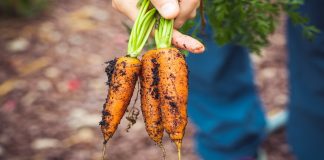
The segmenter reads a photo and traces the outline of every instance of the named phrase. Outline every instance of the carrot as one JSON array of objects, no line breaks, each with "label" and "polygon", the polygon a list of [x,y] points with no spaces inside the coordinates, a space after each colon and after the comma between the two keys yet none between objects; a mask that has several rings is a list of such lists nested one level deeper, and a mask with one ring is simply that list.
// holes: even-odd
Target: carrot
[{"label": "carrot", "polygon": [[156,9],[147,10],[150,4],[149,0],[143,0],[141,4],[140,11],[139,15],[136,20],[129,39],[128,47],[127,56],[119,58],[115,61],[111,61],[106,70],[110,74],[108,74],[108,84],[110,88],[109,90],[108,97],[104,106],[102,120],[100,123],[101,127],[104,137],[104,143],[106,143],[112,136],[116,130],[119,123],[124,114],[131,99],[135,86],[137,80],[140,73],[141,67],[141,62],[137,59],[154,25],[155,21],[154,14],[155,16]]},{"label": "carrot", "polygon": [[162,114],[162,118],[163,126],[166,131],[169,135],[171,140],[176,144],[178,151],[180,160],[180,153],[182,142],[183,136],[184,138],[185,128],[187,124],[187,114],[188,80],[188,69],[183,55],[175,48],[167,48],[165,49],[158,49],[158,53],[159,75],[160,80],[159,87],[160,99]]},{"label": "carrot", "polygon": [[162,124],[161,111],[159,105],[160,100],[158,84],[159,83],[158,70],[159,66],[157,63],[156,54],[156,50],[152,50],[146,53],[145,53],[141,60],[142,62],[141,81],[141,107],[144,119],[146,125],[146,129],[151,139],[157,143],[157,144],[161,144],[162,142],[163,132],[164,130]]},{"label": "carrot", "polygon": [[163,157],[165,158],[165,152],[164,148],[162,144],[162,140],[164,129],[162,123],[161,111],[160,106],[160,97],[158,85],[160,80],[159,78],[158,71],[159,65],[157,61],[157,57],[156,50],[151,50],[146,52],[142,58],[142,65],[141,78],[140,76],[141,82],[141,106],[142,112],[144,119],[147,132],[149,136],[161,149],[163,153]]},{"label": "carrot", "polygon": [[[121,57],[114,61],[116,62],[111,62],[113,66],[108,66],[108,74],[111,73],[108,83],[109,85],[109,89],[108,96],[104,105],[104,108],[102,112],[102,120],[100,123],[101,127],[104,137],[104,143],[107,143],[109,139],[113,136],[130,102],[141,68],[141,62],[137,58],[125,57]],[[109,67],[113,69],[113,71],[109,70]]]},{"label": "carrot", "polygon": [[134,91],[135,86],[139,75],[141,70],[141,61],[137,59],[144,46],[153,27],[156,21],[154,17],[156,12],[155,8],[149,10],[150,0],[141,0],[139,15],[136,19],[133,27],[131,33],[128,44],[127,56],[122,57],[109,62],[109,64],[106,70],[108,74],[108,81],[109,89],[107,98],[103,108],[102,115],[102,121],[100,122],[101,128],[104,138],[102,159],[104,159],[105,153],[106,145],[105,145],[108,141],[114,134],[129,104]]},{"label": "carrot", "polygon": [[184,136],[185,130],[187,123],[187,110],[188,88],[188,70],[186,62],[184,57],[178,49],[172,47],[171,43],[172,39],[173,29],[174,20],[167,20],[162,17],[161,16],[158,27],[155,31],[155,40],[157,47],[157,62],[159,65],[158,72],[160,81],[158,84],[160,99],[160,105],[162,113],[162,123],[164,128],[169,135],[170,139],[176,144],[178,151],[178,156],[179,160],[181,159],[181,152],[182,140]]}]

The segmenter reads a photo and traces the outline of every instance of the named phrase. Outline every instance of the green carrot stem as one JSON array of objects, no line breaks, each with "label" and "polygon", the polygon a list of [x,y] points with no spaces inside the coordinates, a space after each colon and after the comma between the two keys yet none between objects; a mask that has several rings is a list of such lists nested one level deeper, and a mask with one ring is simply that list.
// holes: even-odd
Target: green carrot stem
[{"label": "green carrot stem", "polygon": [[[156,11],[157,10],[153,9],[151,10],[145,14],[145,16],[143,18],[143,23],[141,28],[139,28],[140,30],[139,34],[137,35],[141,35],[140,32],[146,31],[151,31],[151,24],[154,20],[154,22],[156,21],[154,17],[153,17]],[[145,39],[146,36],[143,35],[143,36],[138,37],[142,39],[138,39],[137,43],[136,45],[138,46],[144,42],[145,43],[144,39]],[[147,34],[146,32],[145,35]],[[147,32],[149,33],[151,32]]]},{"label": "green carrot stem", "polygon": [[133,29],[132,28],[131,32],[128,45],[128,50],[134,50],[135,43],[136,41],[136,37],[134,37],[136,30],[136,29],[141,18],[140,18],[143,13],[147,10],[145,7],[146,5],[144,4],[148,1],[147,0],[143,0],[140,7],[139,14],[136,20],[135,21]]},{"label": "green carrot stem", "polygon": [[[136,53],[138,53],[137,55],[138,57],[139,52],[140,53],[144,46],[146,41],[148,38],[150,34],[150,32],[146,32],[145,38],[144,36],[145,42],[143,39],[142,43],[138,49]],[[149,27],[150,29],[150,31],[153,27],[155,23],[155,18],[151,23]]]},{"label": "green carrot stem", "polygon": [[[143,11],[139,13],[138,18],[139,19],[138,22],[143,22],[144,19],[145,21],[145,17],[147,10],[149,6],[149,1],[145,0],[146,1],[143,1],[142,5],[143,7]],[[139,35],[141,31],[139,26],[138,28],[137,26],[136,30],[135,30],[137,35]]]},{"label": "green carrot stem", "polygon": [[140,9],[138,17],[136,19],[133,27],[131,33],[129,40],[128,47],[127,55],[135,58],[139,56],[147,40],[156,20],[155,17],[156,9],[154,8],[148,11],[148,8],[150,4],[150,0],[142,0]]},{"label": "green carrot stem", "polygon": [[173,29],[174,22],[173,18],[172,20],[163,19],[165,18],[161,17],[159,23],[158,27],[155,31],[155,41],[158,49],[163,48],[169,48],[173,45],[171,43],[172,39]]}]

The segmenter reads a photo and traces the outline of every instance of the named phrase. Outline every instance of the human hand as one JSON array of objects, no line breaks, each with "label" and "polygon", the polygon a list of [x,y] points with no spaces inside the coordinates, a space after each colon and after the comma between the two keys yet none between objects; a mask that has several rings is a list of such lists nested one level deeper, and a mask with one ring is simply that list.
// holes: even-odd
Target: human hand
[{"label": "human hand", "polygon": [[[205,50],[204,46],[197,40],[187,35],[182,34],[178,30],[187,20],[196,17],[196,10],[199,6],[201,0],[180,0],[180,2],[177,0],[151,0],[152,3],[163,17],[167,19],[175,19],[174,27],[175,27],[173,34],[172,43],[175,46],[182,49],[187,50],[193,53],[200,53]],[[119,11],[127,16],[132,20],[135,21],[136,17],[138,13],[138,9],[137,6],[138,0],[112,0],[112,6]]]}]

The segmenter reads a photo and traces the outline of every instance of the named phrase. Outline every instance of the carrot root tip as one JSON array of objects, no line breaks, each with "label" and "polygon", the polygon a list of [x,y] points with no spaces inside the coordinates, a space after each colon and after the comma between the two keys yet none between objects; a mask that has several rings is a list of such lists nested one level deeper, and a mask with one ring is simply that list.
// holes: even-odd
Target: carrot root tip
[{"label": "carrot root tip", "polygon": [[175,143],[177,147],[178,153],[178,160],[181,160],[181,153],[182,141],[180,140],[176,140]]},{"label": "carrot root tip", "polygon": [[166,152],[164,147],[162,143],[158,143],[158,145],[160,148],[162,152],[163,156],[163,160],[166,160]]},{"label": "carrot root tip", "polygon": [[102,152],[102,160],[105,160],[105,156],[106,148],[106,144],[104,142]]}]

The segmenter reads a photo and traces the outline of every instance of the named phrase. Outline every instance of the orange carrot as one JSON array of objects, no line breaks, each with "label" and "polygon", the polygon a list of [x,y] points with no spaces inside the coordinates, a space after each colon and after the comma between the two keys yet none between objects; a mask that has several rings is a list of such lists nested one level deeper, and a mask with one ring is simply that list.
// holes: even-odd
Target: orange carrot
[{"label": "orange carrot", "polygon": [[178,149],[179,160],[181,156],[180,153],[182,142],[183,136],[184,138],[185,128],[187,124],[187,114],[188,80],[188,69],[183,55],[175,48],[168,48],[164,49],[158,49],[157,52],[158,56],[159,72],[160,83],[158,84],[160,96],[160,104],[162,112],[162,118],[163,126],[166,131],[169,135],[171,140],[175,143]]},{"label": "orange carrot", "polygon": [[[176,144],[178,151],[178,159],[181,160],[181,152],[182,140],[184,136],[185,130],[187,123],[187,110],[188,88],[188,70],[184,55],[182,55],[178,49],[172,47],[172,44],[171,44],[173,33],[176,33],[173,28],[174,24],[174,19],[168,20],[162,17],[159,17],[158,24],[155,30],[155,40],[157,48],[157,61],[159,65],[159,69],[158,69],[160,81],[158,85],[160,96],[160,105],[162,113],[162,123],[164,128],[169,135],[170,139]],[[191,49],[198,47],[197,51],[201,50],[198,49],[200,45],[196,45],[194,46],[184,46]]]},{"label": "orange carrot", "polygon": [[[103,114],[102,119],[100,123],[102,132],[104,137],[104,141],[102,159],[104,159],[105,155],[106,144],[116,131],[119,124],[129,104],[141,69],[141,62],[137,58],[140,54],[149,36],[156,21],[155,17],[156,9],[154,8],[150,9],[150,0],[141,0],[139,12],[138,16],[136,19],[129,38],[128,44],[127,57],[122,57],[114,61],[111,61],[106,71],[110,74],[108,82],[109,88],[108,96],[104,105],[102,113]],[[138,114],[133,112],[131,117],[127,117],[133,124]],[[133,106],[132,111],[135,111]]]},{"label": "orange carrot", "polygon": [[152,50],[146,53],[145,53],[143,57],[142,58],[142,63],[141,82],[141,107],[146,126],[146,129],[148,134],[153,141],[160,145],[162,144],[163,131],[164,131],[162,124],[161,111],[159,104],[160,100],[158,84],[159,83],[159,79],[158,70],[159,66],[157,62],[156,51],[157,50]]},{"label": "orange carrot", "polygon": [[116,130],[130,102],[137,80],[140,73],[141,66],[141,62],[137,58],[125,57],[121,57],[114,61],[110,62],[111,64],[107,67],[107,71],[109,79],[108,81],[109,89],[108,96],[102,112],[103,116],[102,115],[102,120],[100,123],[101,127],[104,137],[104,144],[108,142],[108,140],[112,137]]}]

